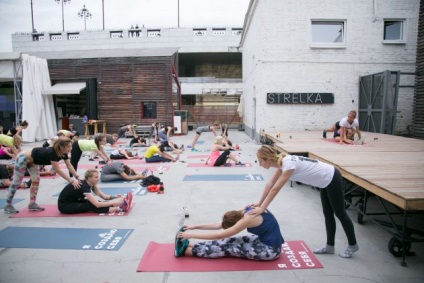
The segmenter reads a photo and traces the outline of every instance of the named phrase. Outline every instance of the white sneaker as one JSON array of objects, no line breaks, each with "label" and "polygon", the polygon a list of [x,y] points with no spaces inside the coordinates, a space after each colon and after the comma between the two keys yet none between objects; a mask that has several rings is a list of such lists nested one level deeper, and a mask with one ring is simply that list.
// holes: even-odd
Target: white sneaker
[{"label": "white sneaker", "polygon": [[359,138],[358,134],[356,132],[354,135],[354,143],[355,145],[358,144]]},{"label": "white sneaker", "polygon": [[[362,145],[365,139],[365,134],[361,134],[361,138],[358,140],[357,141],[355,144],[360,145]],[[356,134],[355,134],[356,136],[358,135]]]}]

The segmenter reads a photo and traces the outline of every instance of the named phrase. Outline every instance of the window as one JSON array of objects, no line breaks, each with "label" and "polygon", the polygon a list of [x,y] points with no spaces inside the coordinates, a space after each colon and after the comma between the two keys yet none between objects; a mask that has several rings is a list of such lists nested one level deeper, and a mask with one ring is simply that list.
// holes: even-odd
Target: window
[{"label": "window", "polygon": [[156,102],[142,102],[141,107],[141,117],[142,119],[151,118],[157,118],[156,106]]},{"label": "window", "polygon": [[311,20],[311,46],[314,47],[330,48],[339,47],[345,47],[345,32],[346,22],[338,20]]},{"label": "window", "polygon": [[384,20],[384,29],[383,42],[386,43],[405,43],[404,32],[404,20]]}]

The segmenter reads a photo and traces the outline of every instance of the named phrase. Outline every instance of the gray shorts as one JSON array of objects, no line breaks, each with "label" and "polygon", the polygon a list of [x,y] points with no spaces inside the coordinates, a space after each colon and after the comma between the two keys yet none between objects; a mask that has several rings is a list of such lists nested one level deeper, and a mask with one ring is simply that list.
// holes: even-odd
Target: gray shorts
[{"label": "gray shorts", "polygon": [[201,133],[205,132],[209,132],[211,131],[210,126],[201,126],[196,129],[196,133],[199,135],[201,135]]}]

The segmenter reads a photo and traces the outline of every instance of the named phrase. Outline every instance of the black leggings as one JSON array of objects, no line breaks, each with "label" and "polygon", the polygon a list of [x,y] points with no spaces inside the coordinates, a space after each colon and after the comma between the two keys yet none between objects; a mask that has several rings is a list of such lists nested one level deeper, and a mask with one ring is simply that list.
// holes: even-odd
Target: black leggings
[{"label": "black leggings", "polygon": [[[70,162],[73,167],[75,170],[76,173],[77,171],[78,164],[82,155],[82,152],[80,148],[79,149],[78,141],[75,141],[72,145],[71,155],[71,159]],[[73,175],[70,173],[68,174],[72,177]]]},{"label": "black leggings", "polygon": [[100,207],[98,208],[92,204],[92,203],[87,200],[83,200],[79,202],[67,203],[63,203],[59,202],[58,204],[58,208],[61,213],[66,214],[73,214],[89,212],[104,213],[108,213],[109,211],[109,207]]},{"label": "black leggings", "polygon": [[224,165],[226,162],[230,153],[231,153],[230,150],[225,150],[218,158],[215,162],[213,166],[217,167],[218,166]]},{"label": "black leggings", "polygon": [[326,230],[327,236],[327,245],[334,246],[335,244],[335,238],[336,228],[335,215],[341,223],[347,237],[349,245],[353,245],[357,244],[355,234],[354,227],[352,222],[346,211],[345,204],[343,185],[343,180],[341,175],[339,171],[335,168],[334,176],[331,182],[327,187],[320,190],[321,201],[324,215],[325,219]]}]

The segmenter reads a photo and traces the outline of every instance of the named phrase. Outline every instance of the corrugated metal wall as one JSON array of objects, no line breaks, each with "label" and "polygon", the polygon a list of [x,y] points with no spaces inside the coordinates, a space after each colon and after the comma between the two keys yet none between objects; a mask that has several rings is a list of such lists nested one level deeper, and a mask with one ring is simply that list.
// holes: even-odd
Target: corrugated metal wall
[{"label": "corrugated metal wall", "polygon": [[424,1],[421,1],[420,8],[419,19],[418,34],[417,51],[416,74],[416,85],[414,97],[414,103],[413,122],[411,130],[411,134],[413,137],[420,138],[424,139]]},{"label": "corrugated metal wall", "polygon": [[[120,124],[134,123],[140,125],[147,125],[157,120],[164,122],[170,125],[173,123],[173,103],[176,102],[176,95],[172,96],[172,67],[175,63],[175,55],[171,57],[133,57],[111,58],[79,59],[61,60],[63,59],[48,60],[51,81],[80,80],[90,78],[97,78],[98,83],[97,87],[98,107],[98,119],[102,120],[106,120],[107,124],[108,133],[116,133]],[[142,102],[157,102],[157,119],[141,119],[141,106]]]}]

